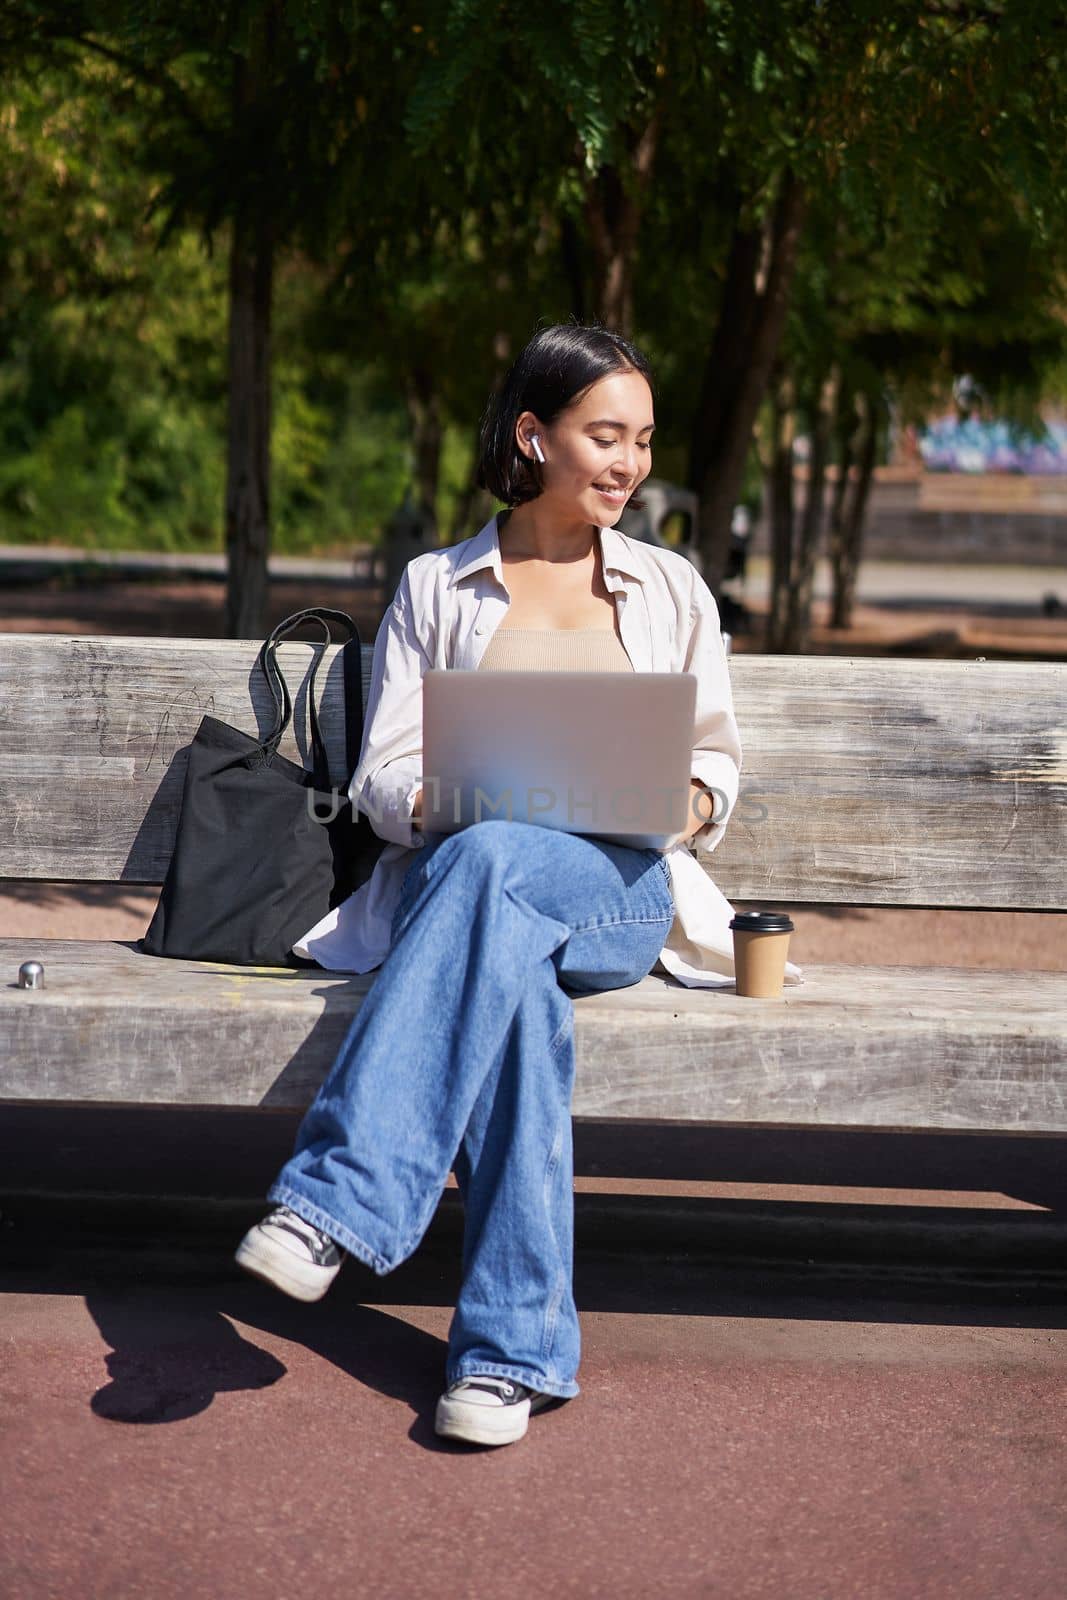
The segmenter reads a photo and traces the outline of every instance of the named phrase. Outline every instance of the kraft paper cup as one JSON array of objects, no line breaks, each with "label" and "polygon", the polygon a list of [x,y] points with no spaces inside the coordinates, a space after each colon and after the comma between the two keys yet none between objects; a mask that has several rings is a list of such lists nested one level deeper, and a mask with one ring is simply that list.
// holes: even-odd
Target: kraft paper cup
[{"label": "kraft paper cup", "polygon": [[732,920],[736,983],[736,993],[746,997],[774,999],[782,995],[788,948],[794,924],[786,913],[768,911],[738,912]]}]

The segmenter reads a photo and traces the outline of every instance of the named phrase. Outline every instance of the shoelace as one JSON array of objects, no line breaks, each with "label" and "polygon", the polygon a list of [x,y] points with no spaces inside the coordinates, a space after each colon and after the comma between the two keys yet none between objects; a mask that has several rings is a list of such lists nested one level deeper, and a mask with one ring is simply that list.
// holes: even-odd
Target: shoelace
[{"label": "shoelace", "polygon": [[500,1392],[502,1397],[509,1398],[516,1392],[514,1384],[508,1380],[489,1375],[478,1376],[463,1380],[463,1384],[486,1388],[493,1388]]},{"label": "shoelace", "polygon": [[331,1243],[329,1237],[317,1229],[298,1214],[286,1207],[279,1207],[277,1213],[267,1218],[264,1225],[279,1227],[285,1231],[298,1232],[321,1246]]}]

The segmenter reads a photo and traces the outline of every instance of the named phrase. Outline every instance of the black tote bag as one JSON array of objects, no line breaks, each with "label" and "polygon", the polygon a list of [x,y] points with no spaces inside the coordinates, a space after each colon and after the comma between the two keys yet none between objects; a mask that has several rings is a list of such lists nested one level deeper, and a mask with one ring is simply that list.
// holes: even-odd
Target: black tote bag
[{"label": "black tote bag", "polygon": [[[360,642],[357,627],[344,612],[311,607],[286,619],[273,630],[256,659],[276,705],[273,728],[260,740],[206,715],[191,742],[174,851],[154,916],[141,945],[152,955],[260,966],[303,966],[309,964],[291,953],[294,942],[368,877],[383,846],[364,815],[354,811],[345,793],[331,786],[315,698],[317,670],[335,628],[349,637],[342,652],[348,772],[357,766],[363,726]],[[312,766],[310,771],[278,754],[279,743],[292,718],[293,702],[277,657],[278,643],[309,624],[323,630],[323,649],[316,651],[307,690]]]}]

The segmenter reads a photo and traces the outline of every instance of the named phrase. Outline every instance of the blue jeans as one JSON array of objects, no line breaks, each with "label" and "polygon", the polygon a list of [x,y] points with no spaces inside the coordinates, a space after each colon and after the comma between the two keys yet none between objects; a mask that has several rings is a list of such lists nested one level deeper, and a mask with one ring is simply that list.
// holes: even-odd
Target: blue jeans
[{"label": "blue jeans", "polygon": [[381,1275],[411,1256],[431,1221],[450,1171],[454,1169],[464,1204],[463,1280],[448,1338],[447,1383],[479,1372],[507,1377],[554,1396],[576,1396],[580,1338],[573,1292],[573,1178],[570,1106],[574,1073],[572,994],[632,986],[651,970],[674,917],[666,857],[518,822],[490,820],[450,836],[432,836],[412,861],[393,920],[391,948],[334,1064],[299,1128],[295,1152],[269,1191],[268,1199],[291,1208]]}]

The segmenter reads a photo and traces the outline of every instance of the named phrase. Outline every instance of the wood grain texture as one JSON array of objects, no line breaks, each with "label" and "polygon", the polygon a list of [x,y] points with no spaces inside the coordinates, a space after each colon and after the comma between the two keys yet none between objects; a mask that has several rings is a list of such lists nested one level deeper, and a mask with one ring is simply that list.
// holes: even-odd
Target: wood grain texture
[{"label": "wood grain texture", "polygon": [[740,657],[730,664],[744,755],[740,799],[722,843],[710,858],[713,875],[728,896],[769,900],[1026,909],[1067,910],[1067,722],[1067,664],[913,661],[827,657]]},{"label": "wood grain texture", "polygon": [[[1067,853],[1067,665],[741,656],[730,663],[745,756],[740,799],[723,842],[706,863],[726,895],[737,899],[1059,910],[1067,908],[1062,863]],[[160,882],[172,847],[187,744],[207,711],[252,733],[267,727],[270,701],[251,679],[257,646],[250,642],[0,636],[0,878]],[[339,664],[330,653],[323,722],[339,782],[344,776]],[[311,659],[310,645],[292,644],[282,655],[294,682]]]},{"label": "wood grain texture", "polygon": [[[273,721],[273,704],[254,666],[259,647],[253,643],[141,639],[115,640],[11,635],[0,640],[0,878],[161,882],[172,851],[188,745],[205,713],[254,735],[266,733]],[[340,661],[332,650],[320,670],[322,725],[336,782],[346,781]],[[297,701],[294,728],[303,730],[307,716],[302,681],[314,656],[311,644],[293,643],[282,646],[280,657]],[[281,746],[284,755],[305,759],[307,739],[291,730]],[[370,651],[364,651],[364,670],[369,675]]]},{"label": "wood grain texture", "polygon": [[[1067,991],[1059,975],[830,966],[807,971],[807,981],[774,1003],[745,1000],[728,991],[692,991],[651,976],[633,988],[575,1000],[577,1076],[573,1110],[578,1117],[839,1127],[976,1130],[1027,1133],[1067,1132]],[[38,992],[0,987],[0,1101],[304,1107],[321,1081],[373,979],[155,960],[124,944],[0,941],[0,968],[13,978],[19,962],[32,956],[44,962],[46,987]]]}]

